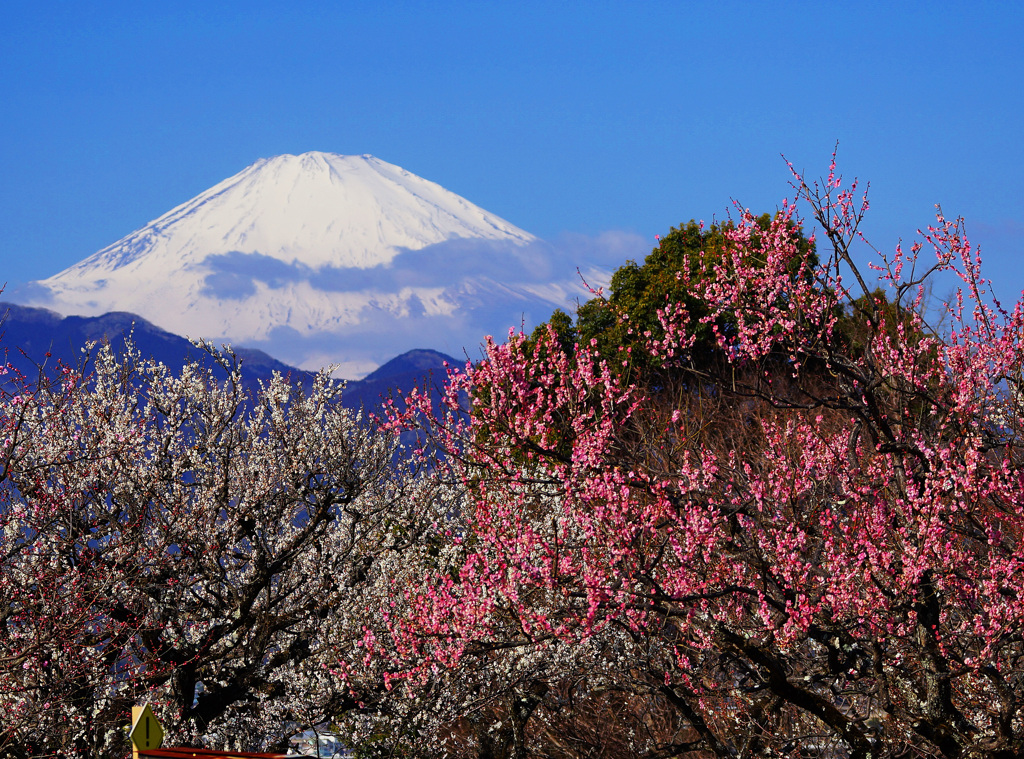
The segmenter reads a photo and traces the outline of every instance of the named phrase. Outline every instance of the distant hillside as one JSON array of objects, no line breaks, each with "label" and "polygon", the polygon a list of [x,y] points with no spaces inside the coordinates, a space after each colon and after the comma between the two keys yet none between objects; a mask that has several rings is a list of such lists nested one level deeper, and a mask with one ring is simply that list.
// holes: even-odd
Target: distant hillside
[{"label": "distant hillside", "polygon": [[[0,347],[4,350],[11,365],[32,381],[42,373],[52,375],[59,363],[77,367],[83,359],[82,350],[89,341],[109,341],[117,350],[123,350],[125,338],[129,333],[143,357],[155,359],[171,367],[180,367],[190,358],[203,360],[204,354],[186,339],[162,329],[135,314],[116,312],[94,317],[64,316],[50,310],[0,302],[0,315],[5,315],[0,330]],[[381,397],[398,390],[404,391],[425,383],[443,384],[445,376],[444,362],[455,363],[455,359],[432,350],[413,350],[391,360],[363,380],[349,380],[343,395],[343,403],[349,408],[376,407]],[[303,383],[308,382],[313,374],[284,364],[259,350],[233,348],[242,361],[244,384],[254,390],[260,381],[267,382],[275,371]]]},{"label": "distant hillside", "polygon": [[[0,332],[0,346],[7,352],[7,360],[31,380],[41,371],[48,374],[61,362],[77,367],[83,359],[82,349],[91,341],[101,342],[108,341],[118,350],[123,350],[126,336],[131,334],[134,343],[143,356],[177,368],[190,358],[202,359],[202,352],[186,339],[166,331],[136,315],[124,312],[114,312],[95,317],[63,316],[47,309],[27,307],[9,303],[0,303],[0,315],[4,316]],[[274,371],[289,374],[300,380],[308,379],[309,373],[298,370],[274,359],[261,351],[238,348],[235,353],[242,359],[246,382],[252,384],[269,379]]]},{"label": "distant hillside", "polygon": [[370,409],[378,406],[380,399],[397,390],[407,391],[416,386],[424,387],[433,392],[443,387],[447,375],[446,362],[450,365],[460,364],[456,359],[436,351],[422,349],[409,351],[387,362],[362,380],[348,382],[344,396],[344,405],[355,408],[362,406]]}]

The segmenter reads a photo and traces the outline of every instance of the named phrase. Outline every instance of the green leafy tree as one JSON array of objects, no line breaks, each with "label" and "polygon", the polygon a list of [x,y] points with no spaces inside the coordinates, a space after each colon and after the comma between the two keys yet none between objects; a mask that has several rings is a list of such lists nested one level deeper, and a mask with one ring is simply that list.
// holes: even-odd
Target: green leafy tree
[{"label": "green leafy tree", "polygon": [[[737,228],[732,220],[708,225],[692,220],[666,234],[641,264],[631,260],[615,271],[611,280],[609,297],[597,296],[579,307],[575,322],[563,311],[555,311],[548,323],[536,329],[530,343],[535,344],[538,336],[550,326],[556,332],[563,347],[579,342],[593,344],[613,368],[644,377],[664,366],[664,361],[648,350],[649,342],[663,338],[662,313],[669,306],[683,307],[696,325],[708,312],[707,302],[695,294],[693,278],[701,276],[695,262],[724,263],[741,249],[731,235]],[[807,238],[799,227],[794,226],[800,255],[791,266],[792,276],[807,276],[818,262],[813,240]],[[698,324],[697,340],[691,352],[691,359],[699,362],[711,359],[718,352],[712,325]],[[743,246],[744,262],[756,265],[759,234],[756,230],[749,243]],[[770,228],[773,216],[764,214],[756,219],[756,228],[762,233]],[[719,329],[730,329],[730,316],[726,315],[717,321]]]}]

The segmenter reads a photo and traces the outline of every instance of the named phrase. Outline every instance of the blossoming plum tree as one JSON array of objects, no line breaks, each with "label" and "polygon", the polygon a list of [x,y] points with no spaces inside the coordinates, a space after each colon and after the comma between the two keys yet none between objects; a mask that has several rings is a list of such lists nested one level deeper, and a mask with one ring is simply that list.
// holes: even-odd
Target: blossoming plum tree
[{"label": "blossoming plum tree", "polygon": [[[714,229],[686,228],[687,245],[664,253],[655,287],[637,287],[643,319],[616,300],[588,305],[587,321],[486,343],[484,360],[451,372],[444,410],[416,391],[374,426],[339,408],[339,387],[323,376],[305,393],[276,378],[255,399],[246,396],[231,356],[218,357],[225,381],[194,363],[177,375],[160,365],[100,350],[90,375],[66,369],[58,380],[0,395],[0,701],[4,709],[0,756],[109,755],[125,748],[123,726],[130,704],[153,700],[174,741],[259,749],[286,720],[309,724],[335,718],[365,755],[407,751],[490,758],[617,756],[1011,757],[1024,754],[1024,550],[1024,489],[1021,458],[1024,305],[999,306],[961,223],[942,218],[915,243],[875,262],[881,289],[852,256],[868,203],[831,168],[817,184],[795,175],[796,197],[773,217],[741,216]],[[925,317],[924,287],[938,269],[958,276],[961,286],[934,329]],[[822,255],[804,235],[796,209],[803,204],[821,230]],[[399,438],[416,440],[407,459]]]},{"label": "blossoming plum tree", "polygon": [[[447,416],[433,416],[428,403],[414,394],[389,423],[422,429],[446,455],[445,473],[466,487],[465,527],[449,536],[459,555],[449,564],[393,587],[394,601],[407,611],[362,641],[366,656],[390,671],[391,683],[412,693],[447,673],[500,661],[508,674],[532,666],[529,680],[507,679],[538,702],[531,710],[495,710],[491,734],[513,730],[500,751],[475,741],[481,756],[580,755],[544,736],[568,701],[553,699],[573,682],[576,695],[587,692],[579,660],[564,653],[588,649],[596,687],[619,689],[625,703],[668,716],[661,730],[622,739],[623,752],[656,756],[1018,756],[1024,753],[1024,532],[1020,384],[1024,375],[1024,303],[1006,310],[995,300],[961,222],[939,217],[919,241],[874,263],[882,290],[852,256],[868,204],[855,183],[845,187],[833,164],[827,179],[809,183],[794,173],[796,194],[766,226],[747,213],[722,231],[728,243],[679,267],[678,282],[701,309],[670,299],[657,312],[661,327],[631,333],[665,369],[648,383],[634,384],[605,357],[592,344],[567,342],[553,327],[532,340],[515,333],[503,344],[488,342],[483,360],[451,373]],[[932,329],[925,317],[923,285],[938,270],[954,273],[962,285],[942,316],[947,330]],[[829,249],[819,260],[805,254],[796,205],[806,204]],[[694,353],[696,336],[711,331],[716,354]],[[612,313],[629,332],[628,314]]]},{"label": "blossoming plum tree", "polygon": [[232,356],[210,353],[226,380],[218,380],[211,369],[190,363],[180,374],[133,354],[118,359],[107,346],[98,351],[91,374],[66,369],[60,379],[3,399],[2,416],[5,485],[0,515],[0,697],[5,719],[0,729],[0,756],[111,756],[128,751],[124,726],[133,704],[150,701],[166,727],[171,746],[208,741],[221,748],[258,749],[279,734],[286,720],[308,725],[325,721],[351,705],[349,693],[325,667],[349,641],[361,638],[363,618],[379,611],[367,602],[365,585],[377,559],[411,541],[433,518],[408,506],[431,502],[419,489],[433,485],[401,468],[393,435],[376,433],[338,403],[341,387],[322,374],[305,393],[278,376],[253,399],[242,389],[240,367]]}]

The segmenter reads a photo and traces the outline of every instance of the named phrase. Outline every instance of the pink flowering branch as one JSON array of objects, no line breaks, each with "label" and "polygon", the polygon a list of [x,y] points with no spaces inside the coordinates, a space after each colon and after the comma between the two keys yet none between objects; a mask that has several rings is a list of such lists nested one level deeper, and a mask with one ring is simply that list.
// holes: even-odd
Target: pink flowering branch
[{"label": "pink flowering branch", "polygon": [[[696,750],[734,752],[751,735],[780,751],[826,733],[848,755],[1015,755],[1024,749],[1020,715],[1024,617],[1024,503],[1020,446],[1023,306],[1005,310],[995,300],[961,224],[940,218],[917,242],[877,263],[880,288],[872,287],[851,253],[870,205],[856,183],[845,185],[833,162],[826,179],[811,184],[794,172],[796,194],[764,229],[747,211],[725,234],[726,244],[682,265],[678,282],[706,311],[696,318],[679,302],[658,311],[664,335],[649,338],[646,348],[666,366],[656,385],[633,385],[588,343],[565,349],[552,328],[532,340],[514,332],[503,345],[489,340],[482,360],[450,375],[445,416],[414,395],[405,411],[391,410],[389,425],[420,428],[446,457],[438,470],[464,488],[456,557],[395,589],[401,610],[375,638],[372,651],[394,677],[422,678],[468,666],[467,660],[500,651],[537,652],[629,637],[672,652],[659,659],[659,693],[684,715]],[[949,331],[937,332],[922,317],[923,284],[936,270],[950,270],[964,283],[948,308]],[[798,207],[806,207],[832,249],[817,262],[800,250]],[[717,353],[698,366],[692,349],[700,326],[710,328]],[[926,245],[933,250],[935,264],[918,263]],[[843,268],[861,291],[855,297],[844,283]],[[768,717],[764,698],[784,717]]]}]

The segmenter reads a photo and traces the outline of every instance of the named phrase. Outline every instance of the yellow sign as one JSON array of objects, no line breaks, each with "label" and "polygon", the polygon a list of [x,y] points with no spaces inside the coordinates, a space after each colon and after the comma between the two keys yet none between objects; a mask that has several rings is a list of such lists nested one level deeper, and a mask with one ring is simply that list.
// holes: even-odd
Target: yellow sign
[{"label": "yellow sign", "polygon": [[148,704],[143,707],[132,707],[133,724],[129,733],[129,738],[138,750],[156,749],[161,746],[164,735],[163,729]]}]

